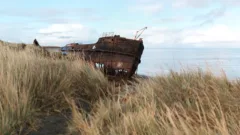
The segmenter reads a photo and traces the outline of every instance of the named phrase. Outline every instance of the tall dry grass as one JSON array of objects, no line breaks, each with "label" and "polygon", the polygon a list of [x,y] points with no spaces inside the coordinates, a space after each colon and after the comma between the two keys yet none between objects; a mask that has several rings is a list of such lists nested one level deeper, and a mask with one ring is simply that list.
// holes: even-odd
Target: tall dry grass
[{"label": "tall dry grass", "polygon": [[[24,124],[34,122],[38,113],[58,111],[66,110],[71,107],[72,113],[72,118],[69,125],[69,134],[102,135],[116,135],[120,134],[131,135],[152,135],[156,134],[171,135],[180,135],[184,134],[189,135],[195,134],[200,135],[225,135],[240,134],[240,107],[239,103],[240,89],[240,80],[230,81],[224,76],[217,77],[208,72],[186,70],[179,73],[171,72],[170,74],[143,80],[139,79],[138,82],[118,87],[112,86],[102,74],[86,63],[74,57],[66,58],[46,55],[44,50],[29,45],[23,50],[16,45],[11,48],[5,46],[13,44],[0,42],[0,135],[16,134],[16,129],[20,129]],[[91,113],[87,113],[79,106],[83,100],[92,105]]]},{"label": "tall dry grass", "polygon": [[73,114],[72,120],[69,126],[69,133],[73,134],[92,135],[164,135],[235,135],[240,134],[240,81],[230,81],[224,76],[217,77],[211,74],[211,72],[193,71],[188,70],[180,73],[171,72],[170,74],[164,76],[160,76],[146,80],[140,80],[131,87],[125,86],[125,94],[114,95],[110,98],[100,99],[95,105],[93,110],[88,117],[80,110],[76,107],[74,102],[71,102]]},{"label": "tall dry grass", "polygon": [[[66,97],[76,99],[74,100],[84,99],[90,102],[95,101],[97,97],[93,95],[99,95],[101,91],[100,89],[107,89],[108,82],[101,72],[97,71],[92,67],[86,63],[78,59],[72,59],[71,61],[64,59],[58,59],[53,57],[45,57],[44,52],[42,49],[29,45],[23,50],[15,44],[10,48],[8,46],[13,44],[7,43],[1,44],[0,42],[0,115],[0,135],[16,134],[16,129],[20,129],[25,124],[34,121],[36,114],[46,112],[60,111],[68,109],[69,106],[65,99]],[[88,98],[84,96],[88,94]]]}]

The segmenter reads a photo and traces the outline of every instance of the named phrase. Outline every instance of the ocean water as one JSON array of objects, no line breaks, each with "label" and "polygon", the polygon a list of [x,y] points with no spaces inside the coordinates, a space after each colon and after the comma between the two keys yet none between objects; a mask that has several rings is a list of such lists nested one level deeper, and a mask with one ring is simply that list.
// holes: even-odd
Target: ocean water
[{"label": "ocean water", "polygon": [[152,76],[164,74],[168,73],[170,69],[178,72],[182,69],[197,69],[199,68],[203,70],[211,70],[214,74],[218,76],[219,75],[226,74],[229,79],[236,79],[240,78],[240,49],[221,49],[212,49],[214,48],[209,49],[205,48],[197,49],[161,49],[148,49],[146,48],[143,53],[142,57],[141,62],[137,71],[138,74],[148,75]]}]

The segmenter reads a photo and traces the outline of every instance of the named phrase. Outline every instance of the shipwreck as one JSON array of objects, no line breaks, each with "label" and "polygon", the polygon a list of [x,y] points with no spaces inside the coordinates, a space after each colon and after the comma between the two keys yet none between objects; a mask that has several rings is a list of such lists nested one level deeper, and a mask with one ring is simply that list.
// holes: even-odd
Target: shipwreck
[{"label": "shipwreck", "polygon": [[[78,55],[81,57],[85,60],[91,63],[97,68],[104,72],[107,76],[114,77],[124,77],[129,78],[133,76],[136,72],[138,68],[138,66],[141,62],[141,57],[143,53],[144,47],[143,41],[142,38],[138,39],[142,33],[148,27],[146,27],[137,32],[134,39],[129,39],[118,35],[110,34],[112,35],[106,34],[99,38],[97,42],[92,44],[87,44],[71,43],[61,48],[62,54],[67,55],[70,53],[75,53],[73,54]],[[137,33],[142,32],[139,34]]]}]

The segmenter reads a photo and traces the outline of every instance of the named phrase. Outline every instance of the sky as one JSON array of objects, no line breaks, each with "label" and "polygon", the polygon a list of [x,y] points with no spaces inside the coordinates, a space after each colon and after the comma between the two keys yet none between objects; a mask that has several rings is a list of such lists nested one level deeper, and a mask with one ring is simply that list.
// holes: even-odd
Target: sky
[{"label": "sky", "polygon": [[0,39],[5,41],[16,42],[32,43],[36,37],[41,45],[62,46],[70,42],[93,43],[97,41],[100,36],[105,32],[114,32],[114,34],[129,38],[134,38],[136,31],[144,27],[149,27],[143,33],[141,37],[143,39],[145,48],[221,48],[240,48],[240,0],[117,0],[119,1],[107,0],[46,0],[37,1],[29,0],[0,0],[1,4],[0,15]]}]

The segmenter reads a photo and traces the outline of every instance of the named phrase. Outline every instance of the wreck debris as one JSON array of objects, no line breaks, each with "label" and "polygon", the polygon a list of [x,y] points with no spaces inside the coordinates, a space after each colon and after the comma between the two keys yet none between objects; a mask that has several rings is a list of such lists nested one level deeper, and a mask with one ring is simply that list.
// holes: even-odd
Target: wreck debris
[{"label": "wreck debris", "polygon": [[142,39],[138,40],[136,38],[134,39],[129,39],[122,37],[119,36],[121,35],[105,35],[104,37],[100,37],[96,43],[94,44],[82,44],[74,43],[68,44],[65,46],[61,48],[62,53],[65,54],[72,53],[76,54],[80,56],[85,60],[90,62],[91,63],[97,68],[104,72],[107,76],[120,77],[125,77],[129,78],[133,75],[134,75],[138,67],[138,66],[141,62],[141,58],[144,48],[143,42]]},{"label": "wreck debris", "polygon": [[[94,67],[99,69],[109,77],[122,77],[131,78],[136,72],[138,68],[138,66],[141,62],[141,58],[144,48],[143,42],[142,38],[138,39],[146,28],[148,27],[144,27],[144,28],[137,31],[135,36],[133,40],[128,38],[122,37],[119,35],[114,35],[114,33],[113,32],[109,33],[104,33],[102,37],[100,37],[96,43],[90,44],[86,44],[72,43],[68,44],[60,49],[63,55],[72,54],[74,54],[78,56],[92,64]],[[50,54],[49,48],[50,48],[51,51],[51,47],[45,47],[41,47],[36,39],[35,39],[33,43],[34,45],[39,47],[46,51]]]},{"label": "wreck debris", "polygon": [[35,40],[34,38],[33,45],[38,46],[40,46],[36,38]]},{"label": "wreck debris", "polygon": [[[147,28],[148,27],[145,27],[137,31],[135,36],[135,40],[137,40]],[[140,33],[140,34],[137,33],[141,32]]]}]

